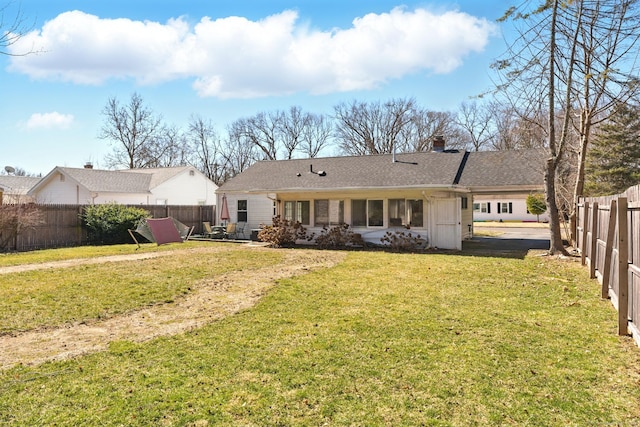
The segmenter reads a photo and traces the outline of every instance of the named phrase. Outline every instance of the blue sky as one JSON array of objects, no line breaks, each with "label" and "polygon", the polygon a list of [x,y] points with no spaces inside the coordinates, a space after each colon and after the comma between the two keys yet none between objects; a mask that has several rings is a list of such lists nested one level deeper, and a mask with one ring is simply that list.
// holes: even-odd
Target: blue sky
[{"label": "blue sky", "polygon": [[3,32],[20,8],[31,31],[8,49],[12,53],[37,52],[24,56],[0,56],[0,168],[9,165],[34,173],[46,174],[55,166],[81,167],[89,161],[99,168],[111,145],[97,136],[104,120],[101,112],[110,96],[126,103],[135,91],[143,97],[145,104],[171,124],[185,128],[192,114],[212,120],[223,134],[225,126],[242,117],[299,106],[306,112],[331,114],[334,104],[355,100],[372,101],[414,97],[422,107],[436,111],[455,111],[459,104],[491,87],[490,63],[504,51],[503,30],[495,21],[512,3],[507,0],[409,1],[365,0],[318,1],[214,0],[21,0],[0,2],[9,6],[5,11]]}]

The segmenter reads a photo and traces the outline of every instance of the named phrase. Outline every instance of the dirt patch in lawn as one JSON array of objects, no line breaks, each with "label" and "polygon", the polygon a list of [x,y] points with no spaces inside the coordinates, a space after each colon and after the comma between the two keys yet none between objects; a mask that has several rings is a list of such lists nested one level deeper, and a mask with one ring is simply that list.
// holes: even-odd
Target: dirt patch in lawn
[{"label": "dirt patch in lawn", "polygon": [[[347,254],[339,252],[297,249],[287,251],[283,263],[265,268],[230,273],[212,277],[194,284],[192,292],[171,303],[155,305],[104,320],[100,320],[52,329],[31,331],[15,335],[0,336],[0,369],[6,369],[18,364],[35,365],[48,361],[65,359],[88,353],[106,350],[110,342],[121,340],[141,342],[157,337],[176,334],[202,326],[253,306],[280,279],[307,273],[312,270],[337,265]],[[111,257],[94,258],[82,263],[110,262],[168,255],[169,251],[153,254],[139,254]],[[40,268],[61,268],[78,265],[79,259],[55,263],[40,264]],[[15,271],[19,271],[20,266],[2,268]],[[271,250],[263,248],[254,248],[250,250]],[[36,268],[23,266],[23,270]]]}]

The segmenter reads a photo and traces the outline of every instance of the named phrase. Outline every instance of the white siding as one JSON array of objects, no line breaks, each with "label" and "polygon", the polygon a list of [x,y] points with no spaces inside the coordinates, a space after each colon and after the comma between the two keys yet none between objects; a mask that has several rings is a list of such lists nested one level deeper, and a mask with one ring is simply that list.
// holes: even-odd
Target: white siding
[{"label": "white siding", "polygon": [[473,213],[473,198],[469,193],[469,195],[462,196],[467,198],[467,209],[461,208],[461,235],[463,240],[469,239],[473,237],[473,220],[474,222]]},{"label": "white siding", "polygon": [[159,200],[161,204],[178,205],[196,205],[200,204],[207,205],[214,205],[216,200],[215,191],[218,187],[202,174],[196,171],[191,176],[189,169],[184,172],[168,180],[152,189],[149,204],[156,204]]},{"label": "white siding", "polygon": [[[249,235],[249,230],[258,228],[262,225],[272,224],[273,214],[273,200],[269,198],[264,194],[242,194],[226,193],[228,207],[230,218],[229,222],[238,222],[237,212],[238,200],[247,200],[247,224],[245,234]],[[217,203],[217,216],[216,223],[221,224],[220,218],[222,205],[222,195],[219,193]]]},{"label": "white siding", "polygon": [[[534,222],[538,220],[537,216],[527,212],[526,199],[528,195],[505,195],[501,196],[485,195],[475,195],[473,198],[473,204],[484,203],[489,204],[490,208],[490,213],[479,212],[477,211],[473,212],[474,221],[501,221]],[[500,213],[498,208],[500,203],[511,203],[512,213]],[[548,213],[546,212],[539,217],[540,222],[547,222],[549,219]]]},{"label": "white siding", "polygon": [[91,196],[87,190],[83,187],[78,186],[76,182],[66,177],[62,178],[60,174],[55,174],[46,186],[39,191],[35,196],[36,202],[43,204],[86,204],[91,203]]}]

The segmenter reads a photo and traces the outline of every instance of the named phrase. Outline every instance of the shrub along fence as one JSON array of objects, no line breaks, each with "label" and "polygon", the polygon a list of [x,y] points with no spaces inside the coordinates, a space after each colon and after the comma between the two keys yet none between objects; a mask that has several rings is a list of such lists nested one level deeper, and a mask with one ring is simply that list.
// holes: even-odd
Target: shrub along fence
[{"label": "shrub along fence", "polygon": [[621,336],[631,334],[640,346],[640,186],[635,186],[618,195],[588,198],[581,198],[577,207],[578,216],[577,221],[577,247],[581,255],[583,265],[588,265],[591,278],[597,278],[602,287],[602,298],[609,298],[618,311],[618,332]]},{"label": "shrub along fence", "polygon": [[[83,226],[81,216],[85,207],[84,205],[44,205],[36,205],[42,214],[42,224],[22,230],[18,236],[11,250],[22,251],[60,247],[77,246],[88,244],[87,231]],[[195,232],[202,232],[202,222],[207,221],[213,224],[216,218],[215,206],[181,205],[130,205],[148,210],[153,218],[172,217],[188,226],[194,226]]]}]

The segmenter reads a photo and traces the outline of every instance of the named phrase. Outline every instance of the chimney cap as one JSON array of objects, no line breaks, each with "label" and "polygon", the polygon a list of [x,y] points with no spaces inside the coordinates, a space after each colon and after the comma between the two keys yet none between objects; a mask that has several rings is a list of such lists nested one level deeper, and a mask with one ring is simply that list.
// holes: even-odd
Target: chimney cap
[{"label": "chimney cap", "polygon": [[93,165],[92,162],[87,162],[84,164],[84,168],[87,169],[93,169]]}]

